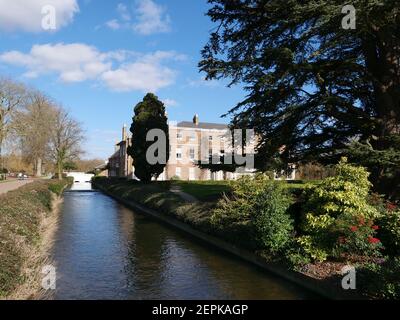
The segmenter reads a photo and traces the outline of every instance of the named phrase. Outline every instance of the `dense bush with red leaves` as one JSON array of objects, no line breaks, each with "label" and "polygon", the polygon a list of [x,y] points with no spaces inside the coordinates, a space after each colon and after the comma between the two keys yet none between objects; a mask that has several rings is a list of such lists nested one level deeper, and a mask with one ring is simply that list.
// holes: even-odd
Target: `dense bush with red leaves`
[{"label": "dense bush with red leaves", "polygon": [[366,256],[372,258],[380,256],[383,248],[381,240],[377,237],[377,233],[380,227],[371,220],[367,220],[361,216],[359,217],[343,217],[337,220],[334,232],[337,234],[337,243],[334,252],[339,257],[354,255]]}]

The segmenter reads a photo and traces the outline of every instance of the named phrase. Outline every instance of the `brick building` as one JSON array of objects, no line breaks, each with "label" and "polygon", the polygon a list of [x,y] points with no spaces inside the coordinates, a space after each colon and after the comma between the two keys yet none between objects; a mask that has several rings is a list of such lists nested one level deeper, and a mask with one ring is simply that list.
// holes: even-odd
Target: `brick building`
[{"label": "brick building", "polygon": [[123,177],[132,178],[134,170],[132,162],[132,158],[127,154],[127,149],[131,143],[131,139],[128,134],[126,125],[123,126],[122,133],[122,140],[116,144],[114,154],[109,158],[108,165],[108,177]]},{"label": "brick building", "polygon": [[[173,179],[190,180],[232,180],[246,174],[253,174],[255,170],[242,168],[233,173],[229,172],[218,172],[214,173],[209,170],[199,168],[196,164],[199,161],[209,160],[210,156],[215,156],[219,157],[234,152],[231,143],[231,132],[227,125],[223,124],[200,122],[198,115],[194,115],[193,121],[185,121],[177,123],[169,123],[170,157],[163,173],[159,176],[158,180],[169,180]],[[134,178],[134,169],[131,157],[127,155],[127,149],[131,142],[131,138],[128,136],[126,126],[123,127],[122,138],[121,142],[117,143],[115,153],[109,158],[109,177],[121,177]],[[294,179],[295,172],[291,176],[286,178]]]}]

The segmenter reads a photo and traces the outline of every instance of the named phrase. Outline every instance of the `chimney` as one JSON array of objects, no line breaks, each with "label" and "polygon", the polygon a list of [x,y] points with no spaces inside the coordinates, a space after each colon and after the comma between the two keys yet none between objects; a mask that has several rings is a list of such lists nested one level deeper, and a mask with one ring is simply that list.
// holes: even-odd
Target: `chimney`
[{"label": "chimney", "polygon": [[122,130],[122,141],[126,141],[127,139],[127,126],[125,123]]},{"label": "chimney", "polygon": [[197,127],[199,124],[199,118],[198,114],[195,114],[194,119],[193,117],[193,122]]}]

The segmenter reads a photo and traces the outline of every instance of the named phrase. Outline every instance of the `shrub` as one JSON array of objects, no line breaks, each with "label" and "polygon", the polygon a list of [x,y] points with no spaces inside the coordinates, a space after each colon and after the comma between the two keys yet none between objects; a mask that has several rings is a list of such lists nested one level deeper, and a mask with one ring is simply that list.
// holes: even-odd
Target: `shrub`
[{"label": "shrub", "polygon": [[362,269],[359,270],[358,275],[360,286],[363,291],[372,298],[379,299],[400,299],[400,257],[397,257],[390,259],[381,264],[365,264]]},{"label": "shrub", "polygon": [[381,226],[380,235],[383,244],[388,254],[394,256],[400,254],[400,210],[396,209],[398,210],[392,211],[388,211],[386,215],[382,217],[379,221]]},{"label": "shrub", "polygon": [[[307,187],[305,193],[305,202],[303,208],[303,215],[301,227],[304,235],[297,240],[303,247],[306,252],[311,255],[314,260],[324,261],[329,255],[333,254],[333,249],[337,247],[338,231],[347,219],[355,219],[362,218],[369,221],[374,219],[379,216],[378,210],[367,202],[371,185],[368,179],[369,174],[365,168],[351,165],[347,163],[347,159],[343,158],[335,167],[336,176],[324,179],[320,184]],[[350,243],[347,249],[351,249]]]},{"label": "shrub", "polygon": [[361,217],[353,217],[345,216],[338,219],[335,224],[332,233],[337,233],[337,242],[334,251],[335,255],[339,257],[343,255],[351,255],[353,254],[371,257],[377,257],[381,255],[380,251],[383,247],[380,238],[379,240],[376,236],[379,226],[374,224],[372,221],[367,221]]},{"label": "shrub", "polygon": [[297,239],[297,243],[302,249],[302,253],[305,258],[310,258],[315,261],[322,262],[326,260],[328,256],[327,252],[321,244],[316,241],[316,237],[308,236],[302,236],[298,238]]},{"label": "shrub", "polygon": [[392,256],[399,255],[400,253],[400,208],[395,204],[385,199],[381,196],[377,194],[372,194],[369,201],[380,213],[380,217],[378,220],[378,224],[380,228],[378,232],[380,238],[385,248],[386,253]]},{"label": "shrub", "polygon": [[277,253],[286,247],[290,242],[292,238],[293,228],[293,222],[287,211],[291,203],[291,199],[281,183],[270,180],[267,175],[258,175],[255,177],[243,177],[237,181],[231,183],[232,191],[229,196],[225,195],[218,203],[217,207],[213,211],[211,222],[217,230],[224,234],[229,234],[232,238],[241,239],[241,241],[250,244],[251,248],[265,249],[272,253]]},{"label": "shrub", "polygon": [[301,271],[302,267],[310,263],[311,262],[311,258],[310,254],[306,254],[303,249],[298,243],[294,243],[294,246],[287,250],[285,257],[291,268],[297,271]]},{"label": "shrub", "polygon": [[260,193],[256,196],[256,201],[254,209],[254,213],[251,218],[255,231],[255,237],[258,244],[272,253],[276,253],[282,250],[291,242],[293,233],[293,221],[287,212],[292,202],[282,184],[277,182],[270,181],[263,186]]},{"label": "shrub", "polygon": [[53,181],[49,184],[48,189],[55,194],[59,196],[60,196],[65,188],[69,183],[69,180],[64,180],[60,181]]},{"label": "shrub", "polygon": [[250,222],[250,214],[254,213],[254,209],[257,203],[257,196],[262,191],[263,185],[270,179],[264,175],[258,175],[253,178],[248,176],[244,176],[236,181],[231,182],[232,193],[229,196],[225,195],[223,197],[219,202],[211,217],[211,221],[216,227],[221,228],[229,227],[233,224],[246,222]]}]

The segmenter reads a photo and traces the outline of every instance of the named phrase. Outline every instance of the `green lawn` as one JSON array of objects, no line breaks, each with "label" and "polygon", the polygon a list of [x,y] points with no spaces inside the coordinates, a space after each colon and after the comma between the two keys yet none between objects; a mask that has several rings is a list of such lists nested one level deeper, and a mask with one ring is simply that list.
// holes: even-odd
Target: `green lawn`
[{"label": "green lawn", "polygon": [[173,184],[181,187],[182,191],[183,191],[193,196],[202,201],[210,201],[219,199],[223,193],[229,193],[231,189],[229,185],[229,181],[172,181]]},{"label": "green lawn", "polygon": [[[183,191],[195,197],[201,201],[213,201],[219,199],[223,193],[228,193],[231,191],[230,182],[228,181],[173,181],[172,184],[175,185],[180,186]],[[291,192],[298,193],[305,188],[307,184],[316,184],[320,182],[311,180],[309,181],[303,181],[283,182]]]}]

